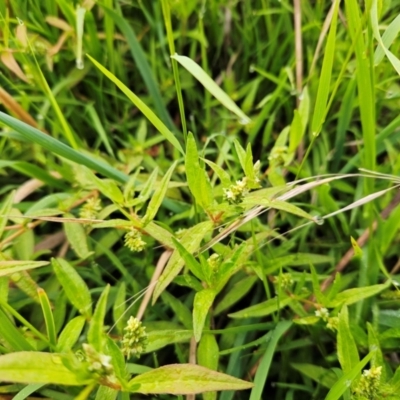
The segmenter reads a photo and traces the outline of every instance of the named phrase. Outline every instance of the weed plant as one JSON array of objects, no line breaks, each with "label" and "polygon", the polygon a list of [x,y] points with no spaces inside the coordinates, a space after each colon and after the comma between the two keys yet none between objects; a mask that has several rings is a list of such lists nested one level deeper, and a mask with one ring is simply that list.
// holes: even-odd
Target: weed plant
[{"label": "weed plant", "polygon": [[20,400],[29,398],[118,400],[154,398],[185,399],[371,400],[400,398],[399,224],[400,116],[399,54],[400,6],[395,0],[317,0],[158,0],[151,1],[91,0],[9,0],[0,4],[0,398]]}]

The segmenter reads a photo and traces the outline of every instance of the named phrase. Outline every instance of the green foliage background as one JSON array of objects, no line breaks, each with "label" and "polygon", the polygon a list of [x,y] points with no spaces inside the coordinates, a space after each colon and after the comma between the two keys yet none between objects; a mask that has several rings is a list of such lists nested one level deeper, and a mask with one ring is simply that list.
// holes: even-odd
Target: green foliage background
[{"label": "green foliage background", "polygon": [[[55,399],[137,399],[145,392],[166,399],[203,392],[203,399],[397,399],[400,391],[400,374],[397,349],[400,343],[398,276],[399,258],[399,126],[399,53],[400,8],[395,0],[370,1],[203,0],[121,1],[9,1],[0,4],[0,125],[0,392],[21,400],[33,394]],[[139,316],[147,330],[147,348],[140,358],[125,358],[119,347],[129,316]],[[89,354],[80,359],[84,342],[110,359],[112,372],[92,373]],[[295,30],[293,17],[300,12],[301,27]],[[303,44],[296,54],[296,38]]]}]

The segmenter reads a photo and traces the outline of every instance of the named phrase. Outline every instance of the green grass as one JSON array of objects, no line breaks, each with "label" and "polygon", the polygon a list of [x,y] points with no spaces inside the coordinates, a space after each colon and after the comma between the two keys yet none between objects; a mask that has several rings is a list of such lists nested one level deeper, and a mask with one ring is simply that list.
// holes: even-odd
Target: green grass
[{"label": "green grass", "polygon": [[396,399],[400,396],[399,341],[399,225],[400,117],[399,54],[400,8],[395,2],[319,1],[300,1],[303,76],[296,75],[295,39],[301,34],[294,27],[295,2],[266,0],[228,2],[219,0],[172,0],[128,2],[113,0],[79,2],[80,13],[69,0],[0,3],[0,392],[20,400],[33,396],[60,399],[188,399],[361,400]]}]

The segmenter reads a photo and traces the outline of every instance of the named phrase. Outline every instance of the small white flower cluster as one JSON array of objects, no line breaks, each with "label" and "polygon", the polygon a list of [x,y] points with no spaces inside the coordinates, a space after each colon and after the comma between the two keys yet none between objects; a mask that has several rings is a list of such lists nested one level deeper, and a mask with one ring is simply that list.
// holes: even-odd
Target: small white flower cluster
[{"label": "small white flower cluster", "polygon": [[215,253],[211,255],[207,260],[208,265],[210,266],[211,270],[216,271],[219,266],[221,262],[221,257],[219,254]]},{"label": "small white flower cluster", "polygon": [[279,275],[274,277],[274,283],[278,285],[282,289],[289,289],[293,285],[294,281],[291,274],[289,273],[283,273]]},{"label": "small white flower cluster", "polygon": [[329,311],[325,308],[323,307],[315,311],[315,315],[325,321],[328,321],[329,315]]},{"label": "small white flower cluster", "polygon": [[142,326],[142,323],[136,318],[130,317],[127,323],[127,325],[124,329],[126,332],[123,337],[121,341],[121,350],[129,359],[131,355],[141,356],[139,355],[144,352],[147,344],[147,337],[146,328]]},{"label": "small white flower cluster", "polygon": [[133,228],[131,228],[131,230],[127,233],[126,233],[124,238],[125,242],[125,246],[129,248],[132,251],[136,252],[140,252],[145,249],[146,244],[147,243],[142,240],[142,236],[141,234],[137,229]]},{"label": "small white flower cluster", "polygon": [[98,197],[90,197],[81,208],[79,213],[80,217],[80,218],[87,219],[94,219],[97,217],[98,213],[102,208],[101,201]]},{"label": "small white flower cluster", "polygon": [[356,395],[356,398],[364,399],[373,400],[377,399],[380,391],[380,380],[382,372],[382,366],[377,367],[373,366],[368,370],[364,370],[363,373],[354,390],[354,394]]},{"label": "small white flower cluster", "polygon": [[232,185],[227,189],[224,188],[224,198],[231,204],[239,204],[243,199],[246,194],[248,194],[249,190],[247,186],[247,179],[245,176],[242,180],[238,180],[235,185]]},{"label": "small white flower cluster", "polygon": [[113,367],[111,363],[111,357],[103,354],[98,353],[91,345],[87,344],[83,344],[84,360],[89,363],[88,371],[95,373],[101,377],[108,377],[113,376],[114,372]]},{"label": "small white flower cluster", "polygon": [[330,315],[328,309],[322,307],[315,311],[315,315],[320,318],[325,322],[326,322],[326,327],[331,330],[334,331],[338,329],[338,325],[339,321],[338,317],[330,317]]}]

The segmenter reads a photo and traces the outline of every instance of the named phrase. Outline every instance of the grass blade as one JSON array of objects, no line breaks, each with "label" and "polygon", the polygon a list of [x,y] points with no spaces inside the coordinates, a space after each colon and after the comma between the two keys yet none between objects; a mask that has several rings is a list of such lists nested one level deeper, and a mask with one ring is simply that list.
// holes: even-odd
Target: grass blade
[{"label": "grass blade", "polygon": [[38,144],[44,148],[57,155],[65,158],[78,164],[81,164],[98,172],[109,178],[117,180],[119,182],[123,183],[128,180],[128,176],[122,172],[110,166],[104,162],[80,153],[65,144],[38,130],[25,123],[18,120],[0,111],[0,122],[14,129],[30,142]]},{"label": "grass blade", "polygon": [[332,387],[325,399],[326,400],[339,400],[344,393],[349,389],[349,382],[351,383],[358,375],[363,368],[364,368],[371,359],[373,355],[373,352],[371,352],[366,356],[359,362],[348,372],[342,375],[336,383]]},{"label": "grass blade", "polygon": [[318,136],[320,132],[327,113],[327,104],[330,88],[331,79],[333,63],[335,52],[334,53],[336,38],[336,32],[339,0],[336,1],[330,29],[325,50],[325,52],[318,89],[315,105],[311,127],[313,136]]},{"label": "grass blade", "polygon": [[174,130],[175,128],[165,105],[162,100],[161,94],[158,88],[158,85],[153,74],[150,66],[147,61],[146,56],[138,40],[137,39],[132,27],[125,18],[122,17],[112,10],[103,5],[102,7],[107,15],[111,18],[121,31],[125,37],[133,58],[140,73],[146,85],[153,102],[158,115],[161,119],[168,127],[169,129]]},{"label": "grass blade", "polygon": [[242,124],[247,124],[250,122],[250,118],[236,105],[233,101],[214,81],[196,62],[185,56],[174,54],[172,58],[177,61],[188,71],[223,105],[239,117]]},{"label": "grass blade", "polygon": [[161,134],[182,154],[185,154],[179,142],[175,136],[167,127],[147,105],[137,96],[122,82],[113,74],[93,58],[89,54],[88,57],[98,69],[120,89],[132,102],[146,117]]},{"label": "grass blade", "polygon": [[57,338],[54,320],[50,302],[46,293],[42,288],[38,288],[38,295],[42,309],[44,317],[46,327],[47,335],[49,339],[50,344],[55,348],[57,343]]},{"label": "grass blade", "polygon": [[272,334],[272,336],[266,350],[258,367],[255,377],[254,382],[254,386],[251,392],[250,400],[258,400],[262,398],[262,394],[264,386],[266,382],[269,370],[275,350],[279,340],[284,333],[289,329],[292,323],[291,321],[280,321],[277,325]]}]

